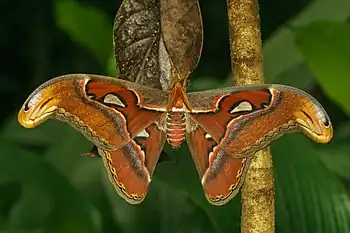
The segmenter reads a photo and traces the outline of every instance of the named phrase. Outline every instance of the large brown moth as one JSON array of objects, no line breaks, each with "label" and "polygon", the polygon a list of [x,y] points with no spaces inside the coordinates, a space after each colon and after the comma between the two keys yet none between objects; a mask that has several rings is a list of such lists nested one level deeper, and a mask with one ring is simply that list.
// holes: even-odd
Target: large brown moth
[{"label": "large brown moth", "polygon": [[206,197],[212,204],[220,205],[225,203],[235,196],[241,186],[252,155],[257,151],[265,147],[275,139],[285,133],[289,132],[300,131],[315,141],[322,143],[328,142],[332,136],[332,125],[325,111],[317,101],[307,93],[292,87],[280,85],[253,85],[241,87],[232,87],[214,90],[186,93],[181,82],[175,82],[168,92],[124,80],[89,74],[72,74],[55,78],[39,86],[26,100],[18,115],[18,120],[24,127],[31,128],[40,124],[48,118],[52,118],[67,122],[95,144],[103,159],[110,178],[119,194],[131,203],[139,203],[145,198],[152,175],[163,146],[166,141],[176,150],[186,139],[201,180]]}]

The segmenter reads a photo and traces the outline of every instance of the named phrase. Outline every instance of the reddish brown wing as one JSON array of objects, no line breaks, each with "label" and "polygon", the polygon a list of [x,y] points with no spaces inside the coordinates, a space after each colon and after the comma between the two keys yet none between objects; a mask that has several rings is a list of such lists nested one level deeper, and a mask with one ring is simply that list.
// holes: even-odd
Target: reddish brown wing
[{"label": "reddish brown wing", "polygon": [[111,182],[113,183],[119,195],[125,199],[128,202],[132,204],[137,204],[143,201],[147,193],[149,184],[150,184],[152,175],[162,149],[165,141],[165,134],[159,130],[157,124],[152,124],[145,129],[144,133],[136,137],[119,150],[109,151],[99,149],[99,153],[103,159]]},{"label": "reddish brown wing", "polygon": [[[115,150],[121,148],[129,142],[143,130],[152,123],[160,119],[165,110],[159,106],[166,106],[166,101],[167,95],[156,89],[148,88],[138,84],[112,78],[95,75],[76,74],[63,76],[53,79],[37,88],[29,97],[20,111],[18,117],[19,122],[24,126],[30,128],[34,127],[49,118],[53,118],[67,122],[83,134],[97,146],[102,149],[109,150]],[[154,110],[155,105],[159,107]]]},{"label": "reddish brown wing", "polygon": [[95,81],[89,81],[86,86],[86,92],[89,97],[91,101],[96,101],[110,109],[115,110],[114,115],[116,116],[120,115],[120,119],[123,123],[119,127],[126,127],[126,131],[130,134],[131,138],[133,138],[139,134],[147,126],[161,118],[162,113],[157,111],[145,109],[140,107],[140,101],[143,97],[141,92],[139,91],[118,86],[111,83],[103,83],[99,80]]},{"label": "reddish brown wing", "polygon": [[275,139],[287,132],[301,131],[302,132],[317,142],[328,142],[332,136],[332,127],[329,119],[325,111],[315,99],[303,91],[290,87],[278,85],[252,85],[252,86],[228,88],[217,90],[193,93],[188,94],[189,101],[193,107],[191,118],[219,143],[220,147],[224,149],[228,154],[238,158],[246,157],[265,147]]},{"label": "reddish brown wing", "polygon": [[216,143],[203,129],[198,126],[195,130],[191,131],[187,136],[187,140],[192,157],[195,162],[202,184],[205,194],[209,202],[215,205],[223,205],[233,198],[238,192],[244,181],[244,177],[249,165],[250,158],[235,158],[229,155],[222,149]]},{"label": "reddish brown wing", "polygon": [[216,93],[212,93],[212,91],[204,92],[190,93],[188,94],[189,100],[193,107],[191,117],[203,127],[207,131],[208,131],[215,140],[220,141],[223,137],[226,131],[227,127],[231,120],[240,116],[265,109],[269,106],[272,96],[268,90],[248,91],[231,93],[219,92]]}]

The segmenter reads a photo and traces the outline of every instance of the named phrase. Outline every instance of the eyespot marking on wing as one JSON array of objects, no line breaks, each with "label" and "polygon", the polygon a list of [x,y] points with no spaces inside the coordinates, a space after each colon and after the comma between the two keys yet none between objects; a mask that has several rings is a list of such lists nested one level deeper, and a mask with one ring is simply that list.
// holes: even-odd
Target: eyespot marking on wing
[{"label": "eyespot marking on wing", "polygon": [[150,135],[146,132],[148,131],[144,130],[142,131],[138,134],[137,135],[136,137],[148,138]]},{"label": "eyespot marking on wing", "polygon": [[252,105],[248,102],[246,101],[242,101],[244,102],[239,103],[239,105],[233,108],[230,112],[231,114],[239,112],[252,111],[253,109]]},{"label": "eyespot marking on wing", "polygon": [[104,98],[103,102],[109,104],[113,104],[123,108],[126,107],[124,103],[122,102],[120,98],[115,95],[111,94],[107,94]]}]

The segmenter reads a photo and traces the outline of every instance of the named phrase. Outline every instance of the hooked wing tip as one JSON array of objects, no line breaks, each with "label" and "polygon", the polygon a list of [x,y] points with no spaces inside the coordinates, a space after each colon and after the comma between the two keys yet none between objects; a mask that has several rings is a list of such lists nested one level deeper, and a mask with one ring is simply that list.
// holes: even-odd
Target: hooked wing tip
[{"label": "hooked wing tip", "polygon": [[47,96],[43,95],[40,92],[35,95],[29,97],[24,104],[20,110],[18,114],[18,121],[23,127],[28,128],[33,128],[40,124],[51,116],[57,109],[57,107],[55,103],[55,99],[52,97]]},{"label": "hooked wing tip", "polygon": [[299,126],[304,133],[309,137],[315,141],[319,143],[328,143],[332,139],[333,135],[333,128],[330,120],[326,112],[320,105],[311,103],[312,102],[305,101],[296,112],[296,120]]}]

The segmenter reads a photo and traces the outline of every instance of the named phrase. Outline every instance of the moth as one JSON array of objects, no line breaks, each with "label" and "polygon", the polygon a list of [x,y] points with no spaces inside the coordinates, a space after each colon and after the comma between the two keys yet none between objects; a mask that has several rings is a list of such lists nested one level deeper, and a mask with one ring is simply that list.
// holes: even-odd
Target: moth
[{"label": "moth", "polygon": [[300,131],[317,142],[326,143],[331,139],[333,133],[330,120],[322,106],[310,95],[296,88],[280,85],[252,85],[241,87],[232,87],[214,90],[186,93],[183,82],[174,82],[167,92],[124,80],[89,74],[71,74],[55,78],[39,86],[26,100],[18,115],[18,120],[24,127],[32,128],[51,118],[67,122],[95,144],[103,160],[110,179],[119,194],[129,203],[136,204],[144,200],[157,162],[165,141],[175,149],[187,140],[188,146],[200,177],[204,192],[209,202],[215,205],[222,205],[234,197],[240,189],[253,154],[266,146],[284,133]]}]

